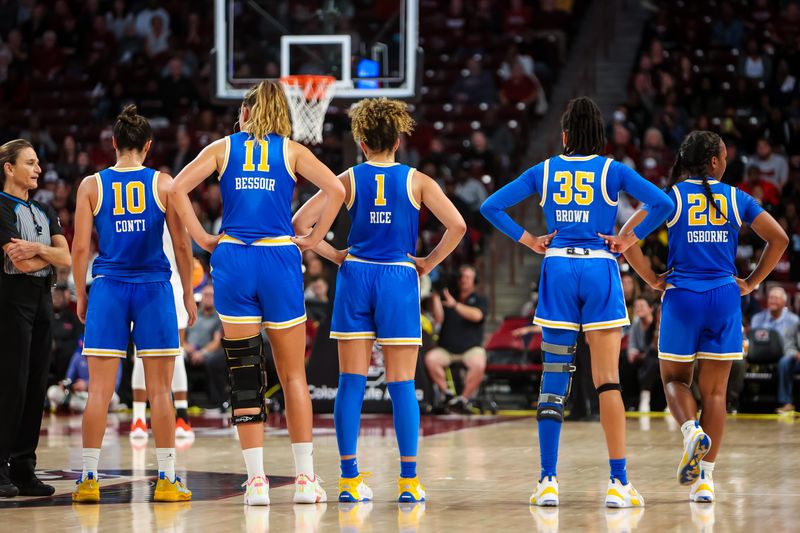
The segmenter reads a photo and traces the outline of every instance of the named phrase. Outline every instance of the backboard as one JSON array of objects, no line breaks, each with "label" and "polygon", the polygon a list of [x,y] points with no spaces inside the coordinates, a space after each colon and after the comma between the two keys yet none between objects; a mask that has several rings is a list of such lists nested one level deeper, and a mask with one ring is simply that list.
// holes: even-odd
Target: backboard
[{"label": "backboard", "polygon": [[240,100],[249,87],[262,80],[300,74],[322,74],[336,77],[336,99],[357,99],[368,97],[414,98],[420,82],[418,72],[418,0],[215,0],[215,51],[213,79],[213,95],[220,100]]}]

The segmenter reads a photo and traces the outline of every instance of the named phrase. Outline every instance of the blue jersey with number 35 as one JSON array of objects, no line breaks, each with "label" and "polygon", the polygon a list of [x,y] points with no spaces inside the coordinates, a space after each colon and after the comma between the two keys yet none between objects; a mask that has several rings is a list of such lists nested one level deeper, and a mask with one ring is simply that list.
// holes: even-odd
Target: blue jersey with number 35
[{"label": "blue jersey with number 35", "polygon": [[378,262],[411,262],[407,254],[415,254],[418,231],[419,206],[413,196],[412,180],[415,169],[398,163],[387,164],[383,163],[367,162],[353,167],[349,170],[351,198],[347,207],[353,224],[348,239],[351,255],[359,259]]},{"label": "blue jersey with number 35", "polygon": [[675,207],[667,220],[669,250],[667,267],[671,270],[666,281],[676,287],[697,292],[704,292],[729,283],[735,283],[733,277],[737,272],[735,264],[739,232],[743,224],[750,224],[763,210],[752,197],[744,192],[709,178],[708,183],[719,211],[709,205],[701,179],[687,179],[673,186],[668,194],[675,203]]},{"label": "blue jersey with number 35", "polygon": [[165,220],[165,209],[158,196],[158,171],[144,167],[118,169],[113,167],[101,171],[95,175],[98,189],[98,200],[93,214],[98,235],[98,257],[93,261],[92,277],[102,276],[126,282],[142,282],[169,281],[171,270],[163,249],[163,235]]}]

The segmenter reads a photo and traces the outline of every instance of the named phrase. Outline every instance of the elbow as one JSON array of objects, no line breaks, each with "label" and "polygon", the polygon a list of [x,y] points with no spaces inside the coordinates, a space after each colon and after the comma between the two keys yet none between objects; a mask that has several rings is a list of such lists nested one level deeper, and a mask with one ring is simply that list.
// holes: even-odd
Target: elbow
[{"label": "elbow", "polygon": [[458,218],[460,219],[449,228],[454,233],[462,237],[464,236],[468,228],[466,223],[462,216]]},{"label": "elbow", "polygon": [[292,219],[292,225],[295,235],[306,235],[310,233],[312,229],[308,224],[304,224],[302,220],[298,220]]},{"label": "elbow", "polygon": [[777,248],[781,250],[781,254],[785,251],[789,244],[790,240],[787,234],[782,230],[776,236],[773,240],[771,244]]},{"label": "elbow", "polygon": [[346,194],[345,189],[342,183],[336,180],[335,185],[332,185],[329,190],[325,191],[328,195],[332,202],[339,204],[343,203]]},{"label": "elbow", "polygon": [[72,264],[72,259],[69,253],[69,251],[65,251],[65,252],[58,262],[54,263],[54,266],[61,268],[70,268]]},{"label": "elbow", "polygon": [[482,203],[480,207],[480,212],[483,217],[491,222],[491,217],[494,210],[493,206],[491,206],[489,198]]}]

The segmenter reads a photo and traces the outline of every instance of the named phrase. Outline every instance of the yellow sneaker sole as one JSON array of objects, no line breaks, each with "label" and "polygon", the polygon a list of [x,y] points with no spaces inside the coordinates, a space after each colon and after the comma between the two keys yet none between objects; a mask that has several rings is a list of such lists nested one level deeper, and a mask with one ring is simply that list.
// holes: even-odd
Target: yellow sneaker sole
[{"label": "yellow sneaker sole", "polygon": [[190,501],[192,496],[191,492],[187,493],[168,491],[156,491],[154,493],[153,502],[171,502]]}]

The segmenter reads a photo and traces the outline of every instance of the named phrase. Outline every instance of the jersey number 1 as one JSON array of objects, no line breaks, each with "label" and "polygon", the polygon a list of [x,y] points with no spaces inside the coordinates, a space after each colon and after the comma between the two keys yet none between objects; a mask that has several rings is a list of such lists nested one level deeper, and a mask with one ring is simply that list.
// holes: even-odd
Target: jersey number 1
[{"label": "jersey number 1", "polygon": [[386,206],[387,204],[385,196],[385,190],[384,186],[385,176],[384,174],[376,174],[375,178],[377,185],[377,189],[376,198],[374,204],[376,206]]},{"label": "jersey number 1", "polygon": [[268,141],[264,139],[258,140],[260,151],[260,161],[257,168],[255,166],[253,161],[254,141],[252,140],[248,140],[244,142],[245,148],[245,161],[243,165],[243,171],[253,171],[258,170],[260,172],[269,172],[269,166],[267,162],[268,158]]},{"label": "jersey number 1", "polygon": [[127,206],[127,212],[131,214],[141,214],[145,209],[145,188],[143,182],[133,181],[127,184],[125,188],[126,198],[125,206],[123,205],[122,196],[122,182],[113,182],[112,187],[114,194],[114,202],[113,215],[125,215]]}]

